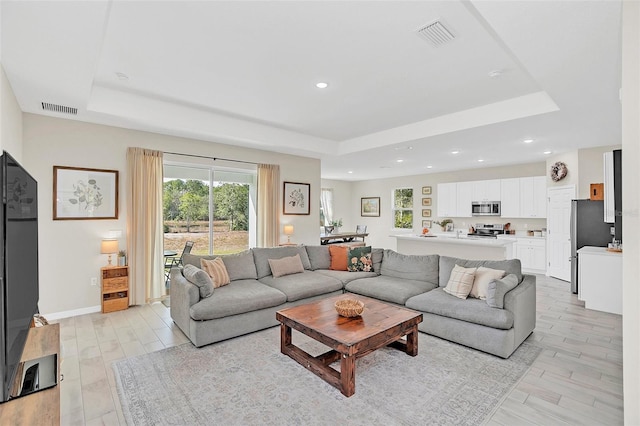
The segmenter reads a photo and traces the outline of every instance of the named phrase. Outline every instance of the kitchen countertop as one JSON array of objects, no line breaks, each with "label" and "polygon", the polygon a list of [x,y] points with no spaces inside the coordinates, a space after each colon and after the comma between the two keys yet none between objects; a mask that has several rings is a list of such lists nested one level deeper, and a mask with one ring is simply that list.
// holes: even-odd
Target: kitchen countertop
[{"label": "kitchen countertop", "polygon": [[523,235],[511,234],[507,234],[505,235],[498,235],[499,240],[500,239],[525,239],[542,240],[546,240],[546,236],[537,236],[539,237],[533,236]]},{"label": "kitchen countertop", "polygon": [[457,238],[454,236],[445,236],[437,235],[430,237],[424,237],[412,234],[402,234],[393,236],[400,240],[418,241],[432,244],[434,243],[455,244],[473,246],[496,247],[505,247],[514,243],[515,241],[511,239],[475,238],[467,238],[466,235]]},{"label": "kitchen countertop", "polygon": [[577,250],[577,254],[590,254],[610,256],[618,256],[618,257],[622,256],[622,252],[616,252],[608,251],[606,247],[601,247],[585,246]]}]

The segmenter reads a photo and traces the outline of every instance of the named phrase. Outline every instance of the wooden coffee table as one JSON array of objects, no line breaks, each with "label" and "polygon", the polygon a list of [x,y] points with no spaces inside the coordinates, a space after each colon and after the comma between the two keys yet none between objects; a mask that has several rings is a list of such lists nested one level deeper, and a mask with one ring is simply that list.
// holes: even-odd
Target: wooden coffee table
[{"label": "wooden coffee table", "polygon": [[[355,394],[355,360],[385,346],[391,346],[415,357],[418,353],[418,331],[417,326],[423,319],[422,314],[405,308],[381,302],[377,300],[357,295],[346,294],[278,311],[275,316],[281,324],[281,352],[294,360],[338,389],[347,397]],[[333,349],[318,356],[312,356],[292,343],[292,328]],[[335,301],[346,298],[354,298],[362,301],[365,305],[364,311],[360,317],[348,318],[339,316],[334,307]],[[340,359],[340,372],[329,365]]]}]

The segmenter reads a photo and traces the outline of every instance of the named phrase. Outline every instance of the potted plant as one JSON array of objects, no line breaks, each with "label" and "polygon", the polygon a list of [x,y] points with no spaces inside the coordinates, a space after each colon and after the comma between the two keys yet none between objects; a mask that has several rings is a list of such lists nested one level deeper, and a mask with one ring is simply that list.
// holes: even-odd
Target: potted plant
[{"label": "potted plant", "polygon": [[333,220],[331,223],[332,226],[334,226],[334,229],[337,234],[339,231],[339,229],[342,225],[342,219],[340,218],[341,219]]},{"label": "potted plant", "polygon": [[[435,221],[434,223],[441,226],[443,232],[445,232],[448,230],[452,230],[453,228],[453,220],[448,218],[440,221]],[[452,224],[449,226],[447,225]]]},{"label": "potted plant", "polygon": [[125,266],[127,265],[126,254],[126,250],[120,250],[118,253],[118,266]]}]

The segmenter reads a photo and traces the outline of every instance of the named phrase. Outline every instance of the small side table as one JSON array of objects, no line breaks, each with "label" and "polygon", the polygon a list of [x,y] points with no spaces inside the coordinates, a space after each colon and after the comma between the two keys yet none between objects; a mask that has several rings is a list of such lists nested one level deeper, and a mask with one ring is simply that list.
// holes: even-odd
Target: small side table
[{"label": "small side table", "polygon": [[128,266],[109,266],[101,268],[101,276],[102,312],[105,313],[128,309],[129,301],[128,295],[129,289],[129,270]]}]

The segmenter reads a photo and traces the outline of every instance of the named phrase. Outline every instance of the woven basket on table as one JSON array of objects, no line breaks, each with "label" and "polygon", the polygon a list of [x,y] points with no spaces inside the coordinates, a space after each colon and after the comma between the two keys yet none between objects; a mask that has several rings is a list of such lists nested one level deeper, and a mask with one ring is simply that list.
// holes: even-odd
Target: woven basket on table
[{"label": "woven basket on table", "polygon": [[335,302],[335,308],[339,315],[346,317],[355,317],[361,315],[364,309],[364,303],[358,300],[352,299],[343,299]]}]

